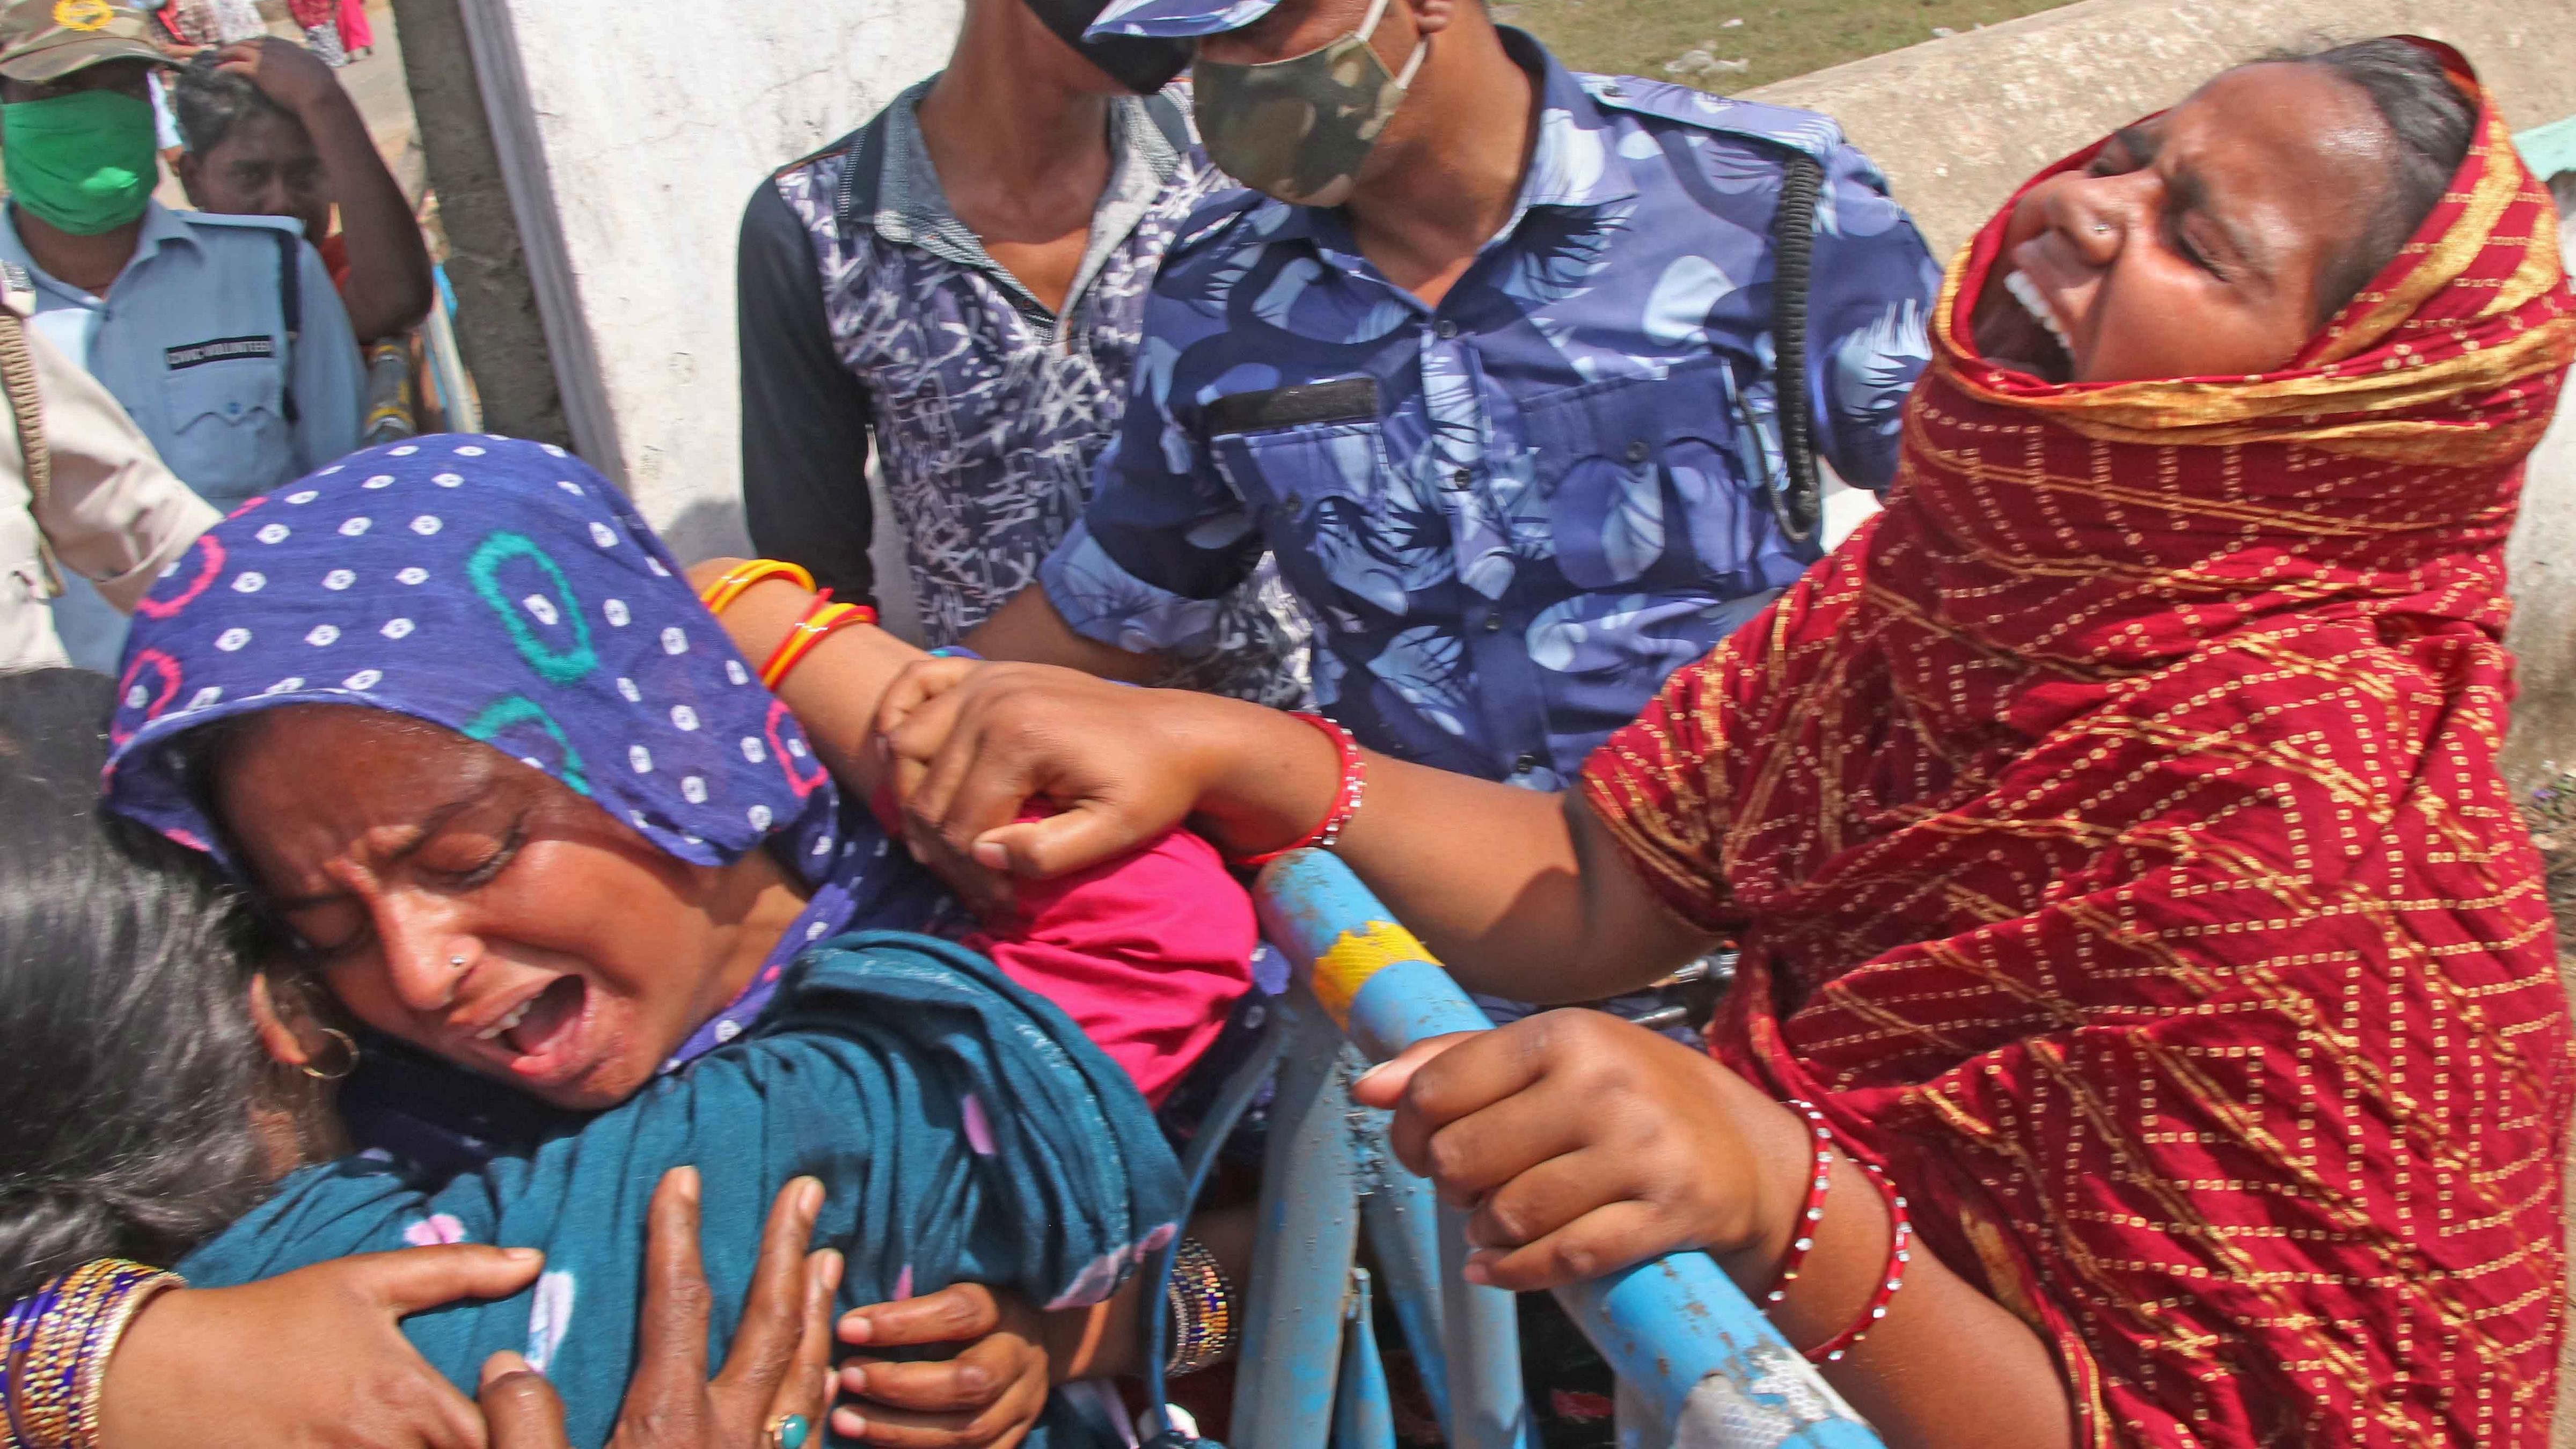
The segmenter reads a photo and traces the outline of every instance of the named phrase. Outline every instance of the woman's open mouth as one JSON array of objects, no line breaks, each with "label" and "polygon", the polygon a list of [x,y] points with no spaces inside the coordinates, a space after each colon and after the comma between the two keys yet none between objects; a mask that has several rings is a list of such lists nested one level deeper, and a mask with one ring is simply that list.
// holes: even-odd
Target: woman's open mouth
[{"label": "woman's open mouth", "polygon": [[1991,363],[2027,373],[2050,383],[2067,383],[2074,378],[2072,346],[2064,325],[2028,273],[2016,266],[1989,281],[1974,318],[1974,338],[1979,354]]},{"label": "woman's open mouth", "polygon": [[506,1056],[505,1069],[513,1076],[533,1086],[564,1086],[582,1077],[593,1064],[584,1042],[589,1016],[588,985],[582,977],[569,974],[557,977],[543,989],[474,1035],[476,1041]]}]

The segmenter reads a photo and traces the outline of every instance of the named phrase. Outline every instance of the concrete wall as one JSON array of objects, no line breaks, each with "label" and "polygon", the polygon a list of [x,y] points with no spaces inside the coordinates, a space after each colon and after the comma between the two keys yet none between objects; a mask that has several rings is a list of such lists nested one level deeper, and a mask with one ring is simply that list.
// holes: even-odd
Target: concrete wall
[{"label": "concrete wall", "polygon": [[1883,168],[1942,256],[1963,243],[2031,172],[2118,126],[2173,103],[2220,69],[2278,48],[2411,32],[2448,41],[2472,58],[2517,130],[2576,115],[2576,5],[2560,0],[2084,0],[2069,6],[1759,88],[1748,97],[1830,113]]},{"label": "concrete wall", "polygon": [[[2557,418],[2528,465],[2522,516],[2508,550],[2508,567],[2517,605],[2507,642],[2517,654],[2520,693],[2502,762],[2509,782],[2526,792],[2576,771],[2576,404],[2562,396]],[[2563,222],[2562,252],[2571,271],[2576,271],[2576,210]]]},{"label": "concrete wall", "polygon": [[[733,287],[736,230],[744,201],[767,172],[853,128],[945,57],[957,19],[957,0],[858,0],[767,6],[640,0],[400,0],[407,28],[414,8],[456,15],[485,106],[483,173],[504,180],[533,293],[532,305],[498,297],[482,318],[464,300],[459,321],[470,337],[539,319],[566,432],[584,457],[622,482],[682,555],[740,550],[737,374]],[[518,365],[498,387],[476,361],[487,411],[499,431],[515,396],[543,394]],[[442,134],[424,108],[423,129],[435,176],[441,154],[476,150],[463,128]],[[531,350],[522,337],[513,354],[522,364]]]}]

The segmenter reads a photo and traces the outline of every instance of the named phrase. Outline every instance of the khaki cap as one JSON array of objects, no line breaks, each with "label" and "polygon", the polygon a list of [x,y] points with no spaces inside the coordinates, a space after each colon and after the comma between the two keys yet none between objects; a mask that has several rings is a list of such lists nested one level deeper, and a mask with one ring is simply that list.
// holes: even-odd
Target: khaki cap
[{"label": "khaki cap", "polygon": [[48,83],[101,62],[130,59],[170,65],[172,59],[155,43],[152,23],[141,9],[107,0],[15,0],[0,10],[0,76],[27,83]]}]

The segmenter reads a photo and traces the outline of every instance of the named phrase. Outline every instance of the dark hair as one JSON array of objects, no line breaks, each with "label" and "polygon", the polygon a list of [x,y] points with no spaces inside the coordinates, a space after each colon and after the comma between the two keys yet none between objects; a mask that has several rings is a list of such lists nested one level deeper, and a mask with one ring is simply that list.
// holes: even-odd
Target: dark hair
[{"label": "dark hair", "polygon": [[182,142],[188,152],[202,157],[224,142],[238,124],[254,115],[269,114],[301,127],[301,122],[242,75],[218,69],[216,51],[201,52],[179,71],[169,95]]},{"label": "dark hair", "polygon": [[0,676],[0,886],[0,1103],[0,1297],[15,1298],[92,1257],[115,1256],[164,1265],[253,1206],[268,1186],[250,1109],[268,1069],[245,999],[252,945],[231,894],[212,880],[195,856],[104,815],[97,800],[113,686],[105,677],[66,668]]},{"label": "dark hair", "polygon": [[2385,194],[2362,235],[2332,262],[2319,284],[2320,325],[2343,308],[2400,252],[2444,195],[2467,154],[2476,129],[2477,104],[2451,80],[2442,60],[2429,49],[2399,37],[2384,37],[2269,59],[2323,67],[2365,94],[2397,143],[2397,157]]}]

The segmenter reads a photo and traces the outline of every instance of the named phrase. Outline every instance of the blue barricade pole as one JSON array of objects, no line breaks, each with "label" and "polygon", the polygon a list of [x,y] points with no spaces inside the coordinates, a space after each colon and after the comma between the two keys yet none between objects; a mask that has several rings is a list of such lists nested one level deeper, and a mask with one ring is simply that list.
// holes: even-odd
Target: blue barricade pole
[{"label": "blue barricade pole", "polygon": [[[1705,1254],[1680,1252],[1557,1294],[1623,1381],[1647,1395],[1681,1441],[1709,1449],[1755,1444],[1817,1449],[1870,1449],[1881,1441]],[[1265,936],[1286,953],[1326,1012],[1370,1060],[1380,1062],[1427,1036],[1490,1028],[1490,1023],[1415,939],[1339,860],[1318,851],[1302,851],[1273,864],[1261,875],[1256,893]]]}]

